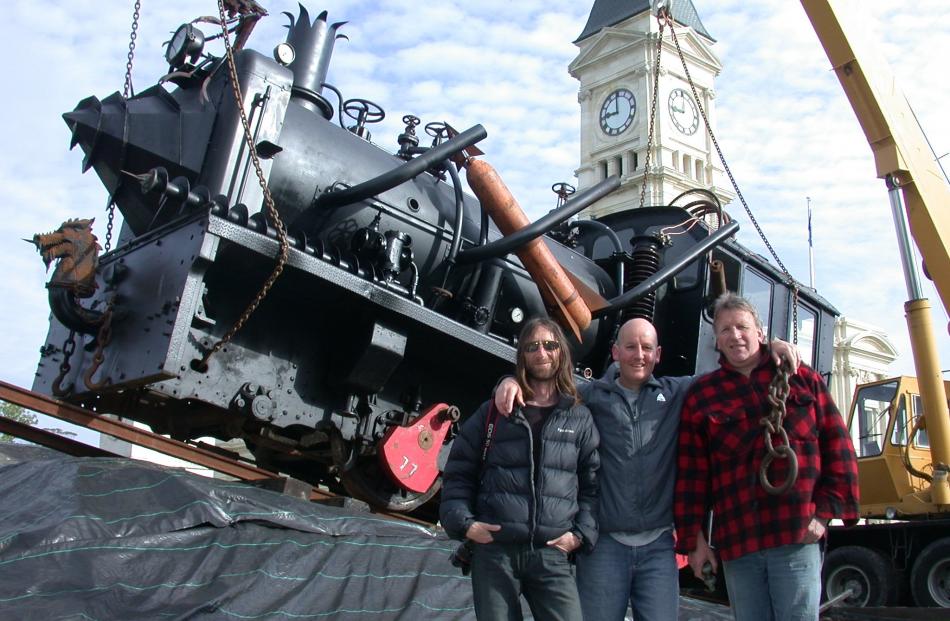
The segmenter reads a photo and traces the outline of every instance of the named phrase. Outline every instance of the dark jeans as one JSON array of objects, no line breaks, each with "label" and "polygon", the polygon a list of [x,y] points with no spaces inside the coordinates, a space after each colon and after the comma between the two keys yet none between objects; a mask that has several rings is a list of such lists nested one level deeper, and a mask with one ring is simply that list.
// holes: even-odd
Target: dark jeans
[{"label": "dark jeans", "polygon": [[534,549],[528,544],[505,544],[494,543],[474,546],[472,566],[472,581],[476,616],[479,621],[522,621],[520,594],[524,595],[536,621],[581,621],[582,615],[575,579],[574,566],[563,552],[553,548],[546,547]]}]

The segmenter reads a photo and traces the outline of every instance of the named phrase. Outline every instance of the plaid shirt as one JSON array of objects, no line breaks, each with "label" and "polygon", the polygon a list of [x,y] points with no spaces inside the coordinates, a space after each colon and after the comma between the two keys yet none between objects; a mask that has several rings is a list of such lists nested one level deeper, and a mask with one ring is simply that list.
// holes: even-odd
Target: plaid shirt
[{"label": "plaid shirt", "polygon": [[[785,493],[775,496],[768,494],[759,483],[759,468],[766,451],[760,419],[769,413],[768,388],[776,369],[764,345],[760,364],[747,377],[730,367],[723,357],[720,361],[721,368],[697,379],[689,389],[682,412],[678,449],[678,474],[674,503],[678,552],[693,551],[708,508],[715,508],[712,543],[722,560],[732,560],[751,552],[801,542],[811,518],[840,518],[851,523],[858,518],[857,462],[849,433],[819,373],[803,365],[790,379],[790,391],[783,425],[799,461],[798,481]],[[777,459],[769,466],[769,479],[776,487],[786,480],[788,459]]]}]

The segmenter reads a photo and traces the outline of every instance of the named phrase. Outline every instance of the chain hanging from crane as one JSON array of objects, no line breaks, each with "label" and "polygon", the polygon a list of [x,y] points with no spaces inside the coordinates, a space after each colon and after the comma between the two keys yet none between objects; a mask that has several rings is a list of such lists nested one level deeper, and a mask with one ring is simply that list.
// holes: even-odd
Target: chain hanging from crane
[{"label": "chain hanging from crane", "polygon": [[235,323],[204,355],[200,361],[196,361],[196,370],[205,370],[210,357],[225,346],[244,325],[267,295],[282,272],[287,262],[289,254],[289,243],[286,228],[279,215],[268,187],[251,133],[242,96],[234,58],[234,52],[230,40],[225,12],[225,0],[218,0],[219,16],[231,85],[242,124],[245,142],[263,193],[267,216],[276,229],[279,246],[277,262],[272,272],[248,306]]},{"label": "chain hanging from crane", "polygon": [[[770,413],[759,420],[763,430],[766,452],[759,469],[759,481],[767,493],[775,495],[784,493],[796,482],[798,473],[798,459],[789,443],[787,434],[783,426],[789,389],[789,378],[794,372],[786,362],[779,366],[770,386],[767,400],[770,405]],[[751,222],[786,278],[786,283],[792,291],[793,301],[793,343],[798,344],[798,314],[799,286],[777,254],[749,207],[734,177],[715,136],[693,80],[676,34],[675,23],[668,6],[662,5],[657,8],[656,16],[659,27],[654,69],[654,87],[646,159],[647,165],[641,190],[641,208],[644,202],[646,179],[654,131],[654,118],[657,100],[660,68],[660,57],[664,27],[669,26],[672,39],[695,103],[702,117],[706,130],[734,190]],[[776,486],[769,482],[767,468],[775,459],[788,459],[788,472],[784,482]],[[777,435],[782,444],[773,443],[773,435]]]},{"label": "chain hanging from crane", "polygon": [[[123,98],[127,100],[134,95],[132,80],[132,72],[139,24],[141,5],[141,0],[136,0],[133,10],[133,14],[127,58],[125,78],[123,90]],[[107,222],[105,240],[103,248],[103,254],[111,251],[115,214],[115,196],[118,191],[118,187],[107,198]],[[120,177],[118,184],[121,185],[123,177]],[[126,109],[126,128],[127,126],[127,107]]]}]

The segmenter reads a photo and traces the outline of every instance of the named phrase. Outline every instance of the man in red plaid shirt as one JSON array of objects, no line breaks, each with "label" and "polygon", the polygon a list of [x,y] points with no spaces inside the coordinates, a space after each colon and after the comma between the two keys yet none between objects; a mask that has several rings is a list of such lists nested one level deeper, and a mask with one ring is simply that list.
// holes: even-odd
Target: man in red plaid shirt
[{"label": "man in red plaid shirt", "polygon": [[[729,596],[737,621],[817,620],[821,586],[821,554],[818,543],[832,517],[853,523],[858,517],[857,461],[847,429],[820,375],[804,364],[791,376],[783,426],[798,463],[798,478],[785,493],[769,495],[759,481],[759,468],[767,452],[761,420],[772,411],[766,397],[777,370],[764,343],[763,329],[755,308],[743,298],[727,292],[716,301],[714,326],[721,367],[697,380],[690,388],[682,410],[678,449],[678,474],[674,504],[678,551],[687,553],[694,574],[701,578],[705,563],[718,570],[717,558],[701,530],[707,510],[713,509],[715,518],[711,539],[724,565]],[[789,474],[789,458],[773,460],[767,472],[773,485],[780,486]],[[783,442],[773,433],[773,445],[777,448]]]}]

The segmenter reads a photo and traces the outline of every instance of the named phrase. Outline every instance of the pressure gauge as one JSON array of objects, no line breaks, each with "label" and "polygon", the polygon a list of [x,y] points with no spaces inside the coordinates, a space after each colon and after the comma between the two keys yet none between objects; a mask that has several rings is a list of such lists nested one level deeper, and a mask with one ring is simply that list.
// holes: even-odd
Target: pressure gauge
[{"label": "pressure gauge", "polygon": [[292,45],[286,42],[282,42],[276,46],[273,53],[276,61],[284,66],[288,66],[295,60],[295,51]]},{"label": "pressure gauge", "polygon": [[520,324],[524,319],[524,312],[521,308],[517,307],[510,308],[509,315],[512,323],[516,324]]},{"label": "pressure gauge", "polygon": [[193,64],[203,50],[205,39],[204,34],[193,25],[189,23],[181,26],[176,30],[166,49],[165,58],[171,68],[180,69],[188,62]]}]

